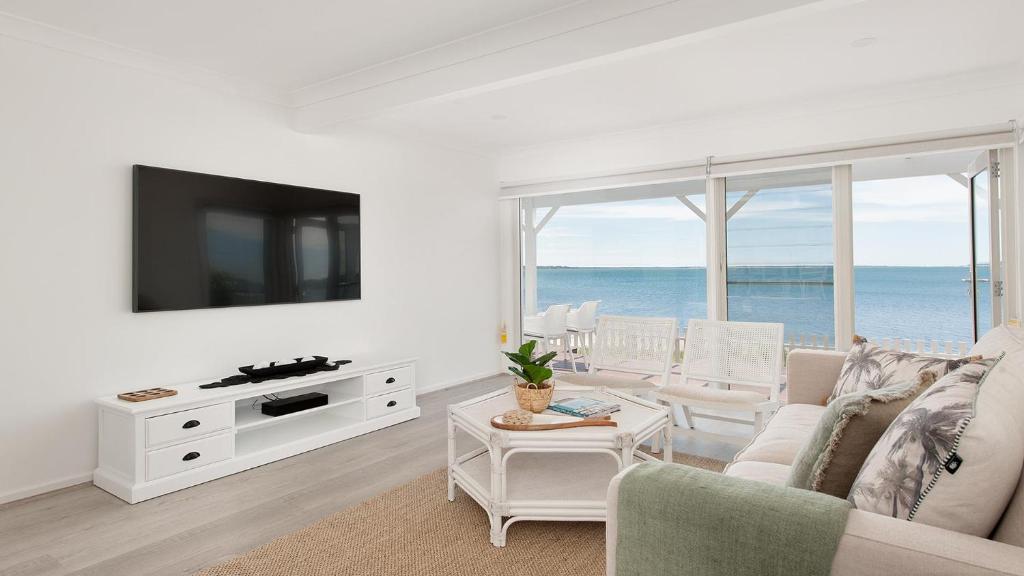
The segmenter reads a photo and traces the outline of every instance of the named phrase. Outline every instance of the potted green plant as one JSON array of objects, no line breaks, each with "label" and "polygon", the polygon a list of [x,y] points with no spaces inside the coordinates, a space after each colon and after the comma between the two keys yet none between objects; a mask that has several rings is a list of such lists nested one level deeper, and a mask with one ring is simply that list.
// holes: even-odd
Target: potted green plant
[{"label": "potted green plant", "polygon": [[517,352],[502,352],[516,365],[508,367],[510,371],[522,381],[517,381],[514,387],[517,401],[521,408],[535,413],[539,413],[545,410],[551,402],[553,390],[553,383],[549,380],[554,372],[546,366],[556,355],[556,352],[551,352],[535,358],[533,354],[537,342],[532,340],[523,344]]}]

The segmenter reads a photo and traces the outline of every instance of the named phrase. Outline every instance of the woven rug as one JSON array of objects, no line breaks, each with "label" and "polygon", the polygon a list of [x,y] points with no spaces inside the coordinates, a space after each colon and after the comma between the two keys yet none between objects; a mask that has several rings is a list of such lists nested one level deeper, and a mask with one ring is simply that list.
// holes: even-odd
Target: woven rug
[{"label": "woven rug", "polygon": [[[486,514],[469,496],[458,490],[455,503],[447,501],[446,471],[441,469],[351,508],[323,519],[299,531],[289,534],[225,563],[204,570],[196,576],[507,576],[600,576],[605,573],[604,522],[520,522],[510,526],[506,548],[494,548],[489,541],[489,526]],[[676,453],[675,462],[720,472],[726,464],[718,460]]]}]

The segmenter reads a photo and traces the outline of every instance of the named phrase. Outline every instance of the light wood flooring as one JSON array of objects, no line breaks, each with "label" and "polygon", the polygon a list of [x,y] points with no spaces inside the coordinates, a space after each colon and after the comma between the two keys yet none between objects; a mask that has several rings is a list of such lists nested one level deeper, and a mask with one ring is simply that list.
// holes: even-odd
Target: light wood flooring
[{"label": "light wood flooring", "polygon": [[[421,418],[131,506],[88,483],[0,506],[0,575],[76,575],[129,576],[188,574],[244,552],[446,465],[446,406],[510,384],[510,377],[496,376],[419,397]],[[677,450],[729,461],[737,447],[681,436],[674,441]]]}]

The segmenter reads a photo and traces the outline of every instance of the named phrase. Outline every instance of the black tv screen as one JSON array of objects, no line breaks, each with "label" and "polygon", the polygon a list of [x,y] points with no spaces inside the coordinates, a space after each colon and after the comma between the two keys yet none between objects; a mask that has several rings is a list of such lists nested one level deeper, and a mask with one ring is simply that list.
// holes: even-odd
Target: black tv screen
[{"label": "black tv screen", "polygon": [[138,165],[133,172],[134,195],[133,310],[137,312],[360,299],[360,197],[355,194]]}]

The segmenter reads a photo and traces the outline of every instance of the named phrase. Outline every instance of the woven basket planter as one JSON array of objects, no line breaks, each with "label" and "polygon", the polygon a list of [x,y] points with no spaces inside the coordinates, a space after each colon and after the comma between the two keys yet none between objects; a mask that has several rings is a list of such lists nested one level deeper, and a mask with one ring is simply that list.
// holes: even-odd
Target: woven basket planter
[{"label": "woven basket planter", "polygon": [[532,388],[521,382],[517,382],[514,387],[516,398],[519,405],[522,409],[537,413],[543,412],[549,405],[551,401],[554,388],[553,384],[549,382],[541,384],[542,388]]}]

